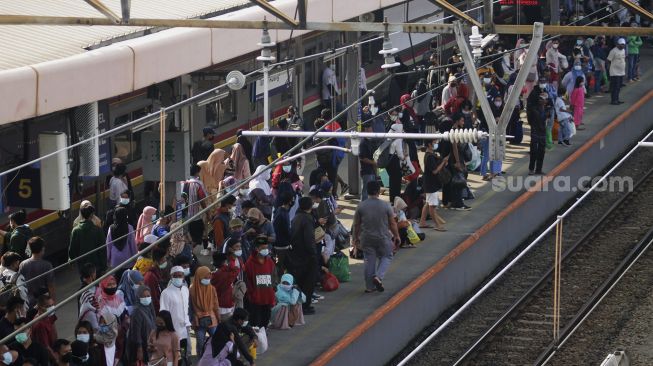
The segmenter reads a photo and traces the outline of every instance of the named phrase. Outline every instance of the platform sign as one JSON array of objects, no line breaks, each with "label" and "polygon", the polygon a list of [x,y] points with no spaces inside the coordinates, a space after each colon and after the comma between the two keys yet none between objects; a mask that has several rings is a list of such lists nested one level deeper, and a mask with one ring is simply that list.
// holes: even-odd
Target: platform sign
[{"label": "platform sign", "polygon": [[[166,132],[165,141],[166,182],[179,181],[187,179],[190,169],[190,150],[188,132]],[[143,175],[145,180],[152,181],[160,181],[160,136],[159,131],[143,131],[141,140],[143,155],[142,161],[143,165]]]},{"label": "platform sign", "polygon": [[[101,138],[99,141],[99,175],[109,174],[111,171],[111,145],[110,138]],[[107,131],[109,126],[109,105],[107,101],[98,101],[98,133],[103,133]]]},{"label": "platform sign", "polygon": [[7,201],[7,205],[12,207],[31,208],[41,208],[41,190],[40,170],[31,167],[20,169],[18,172],[7,175],[8,186],[5,194]]},{"label": "platform sign", "polygon": [[[277,95],[283,92],[291,89],[293,77],[293,71],[292,70],[288,71],[283,71],[269,75],[269,80],[268,84],[269,90],[269,96]],[[261,79],[257,80],[255,84],[255,101],[263,100],[264,88],[264,81],[262,77]]]},{"label": "platform sign", "polygon": [[538,0],[501,0],[499,1],[500,5],[513,6],[511,5],[530,6],[540,6],[540,1]]}]

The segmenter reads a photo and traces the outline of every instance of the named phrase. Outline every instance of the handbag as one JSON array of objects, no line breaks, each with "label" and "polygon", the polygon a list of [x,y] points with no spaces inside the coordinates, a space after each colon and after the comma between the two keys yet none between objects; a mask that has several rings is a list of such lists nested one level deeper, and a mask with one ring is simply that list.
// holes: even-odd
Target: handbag
[{"label": "handbag", "polygon": [[467,183],[463,173],[461,172],[457,172],[452,176],[450,184],[455,188],[457,188],[461,189],[466,187]]},{"label": "handbag", "polygon": [[339,287],[339,282],[337,278],[334,274],[328,272],[324,274],[324,275],[321,282],[323,290],[329,292],[337,290]]}]

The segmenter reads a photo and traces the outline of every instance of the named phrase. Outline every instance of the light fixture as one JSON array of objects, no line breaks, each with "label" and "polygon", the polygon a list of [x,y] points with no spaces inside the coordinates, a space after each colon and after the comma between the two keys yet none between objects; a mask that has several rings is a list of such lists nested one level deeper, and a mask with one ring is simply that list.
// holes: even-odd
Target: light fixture
[{"label": "light fixture", "polygon": [[218,101],[228,97],[230,93],[231,92],[227,91],[208,98],[198,102],[197,105],[199,107],[207,105]]},{"label": "light fixture", "polygon": [[480,34],[479,29],[477,26],[473,26],[472,29],[472,33],[469,37],[470,46],[472,47],[472,51],[471,51],[474,57],[474,59],[478,59],[482,54],[482,48],[483,36]]},{"label": "light fixture", "polygon": [[264,19],[264,26],[262,35],[261,42],[257,44],[260,47],[262,47],[260,56],[255,59],[258,61],[262,61],[265,65],[276,60],[276,58],[272,54],[271,48],[276,45],[271,39],[270,35],[267,28],[267,23]]},{"label": "light fixture", "polygon": [[387,17],[384,21],[385,29],[383,39],[383,49],[379,51],[379,55],[380,54],[384,56],[384,64],[380,67],[383,69],[387,69],[396,67],[400,65],[400,63],[395,61],[394,55],[398,50],[397,48],[393,48],[392,43],[389,37]]}]

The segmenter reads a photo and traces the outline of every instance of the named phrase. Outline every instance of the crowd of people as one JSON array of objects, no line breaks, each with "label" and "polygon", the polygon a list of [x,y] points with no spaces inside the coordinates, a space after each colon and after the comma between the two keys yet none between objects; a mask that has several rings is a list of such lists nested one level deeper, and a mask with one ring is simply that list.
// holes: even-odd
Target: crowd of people
[{"label": "crowd of people", "polygon": [[[154,202],[137,211],[132,187],[124,163],[115,158],[111,177],[107,178],[110,208],[102,220],[89,200],[82,202],[71,232],[68,255],[75,263],[84,292],[77,298],[78,320],[73,334],[59,338],[54,309],[57,297],[51,263],[44,259],[47,243],[30,230],[24,210],[10,214],[10,231],[0,231],[2,246],[0,303],[3,313],[0,323],[0,338],[4,338],[39,316],[39,321],[15,334],[14,341],[0,347],[0,365],[189,365],[193,336],[198,365],[254,365],[256,356],[266,349],[266,329],[288,330],[306,323],[324,296],[317,293],[336,289],[338,281],[349,281],[348,260],[341,252],[348,249],[351,258],[364,259],[364,293],[384,292],[384,276],[399,248],[412,248],[425,237],[426,228],[446,232],[446,222],[437,211],[443,209],[467,211],[474,196],[467,183],[468,174],[478,174],[486,181],[504,173],[490,169],[488,141],[482,139],[478,144],[454,143],[446,140],[362,139],[358,159],[363,187],[350,230],[337,218],[342,210],[337,199],[350,188],[337,172],[345,154],[334,149],[315,152],[316,168],[306,172],[306,156],[270,167],[269,163],[286,153],[299,142],[291,137],[259,137],[252,143],[239,132],[230,152],[214,147],[214,129],[205,127],[202,140],[193,144],[190,177],[179,183],[173,202]],[[530,174],[543,174],[545,152],[555,146],[569,147],[576,130],[584,129],[584,100],[599,92],[611,93],[611,104],[620,104],[620,87],[640,79],[639,49],[643,43],[639,37],[578,37],[549,38],[538,52],[539,59],[530,69],[518,103],[512,110],[507,132],[513,145],[523,142],[522,110],[530,127]],[[424,68],[417,68],[413,77],[398,75],[391,80],[384,109],[371,100],[361,107],[360,131],[394,134],[406,132],[441,132],[470,128],[488,131],[487,117],[481,111],[479,100],[486,97],[495,119],[501,115],[529,47],[527,39],[519,38],[513,49],[502,38],[483,48],[483,65],[475,71],[482,81],[484,95],[474,94],[459,53],[455,50],[444,66],[439,65],[435,40],[424,57]],[[292,105],[276,125],[279,130],[310,130],[341,131],[347,129],[346,122],[332,119],[338,93],[335,68],[327,67],[324,73],[324,108],[315,121],[304,121]],[[345,139],[315,139],[302,148],[317,144],[345,147]],[[619,12],[612,16],[628,26],[640,26],[638,17],[622,19]],[[112,269],[118,269],[94,286],[97,278]],[[362,93],[368,87],[359,80]]]}]

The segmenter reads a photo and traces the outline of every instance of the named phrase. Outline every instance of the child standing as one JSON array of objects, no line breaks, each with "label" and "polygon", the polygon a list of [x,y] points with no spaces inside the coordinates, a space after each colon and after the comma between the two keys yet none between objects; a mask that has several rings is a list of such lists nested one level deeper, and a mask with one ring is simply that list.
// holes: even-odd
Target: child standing
[{"label": "child standing", "polygon": [[584,107],[585,101],[585,92],[583,84],[583,77],[577,77],[575,81],[575,85],[573,90],[570,95],[570,106],[572,110],[575,124],[577,130],[581,130],[585,129],[583,122]]},{"label": "child standing", "polygon": [[249,325],[255,327],[267,327],[271,317],[271,310],[275,302],[275,293],[272,278],[275,267],[275,263],[271,259],[269,255],[268,240],[263,234],[255,239],[255,250],[245,264],[245,280],[247,289],[246,296],[246,307],[250,315]]}]

